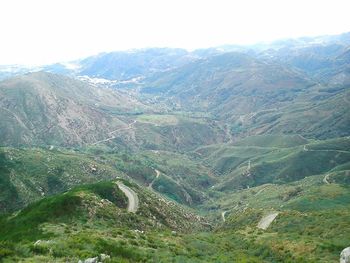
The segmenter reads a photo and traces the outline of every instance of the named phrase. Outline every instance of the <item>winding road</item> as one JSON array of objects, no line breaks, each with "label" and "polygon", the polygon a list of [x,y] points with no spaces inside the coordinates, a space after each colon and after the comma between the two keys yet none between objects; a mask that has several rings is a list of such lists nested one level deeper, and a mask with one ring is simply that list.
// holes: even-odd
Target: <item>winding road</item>
[{"label": "winding road", "polygon": [[323,177],[323,182],[326,184],[330,184],[329,179],[330,174],[326,174],[324,178]]},{"label": "winding road", "polygon": [[131,123],[127,125],[129,126],[121,128],[120,128],[112,131],[108,133],[111,137],[109,137],[103,140],[101,140],[91,144],[91,145],[95,145],[100,143],[109,141],[115,139],[116,137],[117,136],[113,135],[115,132],[123,130],[128,130],[133,128],[133,125],[138,121],[136,120],[135,120]]},{"label": "winding road", "polygon": [[227,221],[226,220],[225,216],[227,212],[230,212],[227,210],[225,211],[223,211],[221,215],[222,217],[223,222]]},{"label": "winding road", "polygon": [[159,177],[160,173],[157,169],[153,170],[156,172],[156,176],[148,186],[148,188],[152,188],[155,181],[158,177]]},{"label": "winding road", "polygon": [[132,213],[136,213],[138,209],[139,205],[139,200],[137,194],[130,188],[122,183],[122,182],[119,181],[116,183],[121,191],[127,196],[128,200],[128,204],[127,211]]}]

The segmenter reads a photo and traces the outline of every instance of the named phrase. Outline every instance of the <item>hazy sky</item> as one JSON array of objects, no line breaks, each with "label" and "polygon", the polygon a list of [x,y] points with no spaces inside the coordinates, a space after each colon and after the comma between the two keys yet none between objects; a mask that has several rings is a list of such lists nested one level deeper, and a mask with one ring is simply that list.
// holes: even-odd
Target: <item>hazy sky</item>
[{"label": "hazy sky", "polygon": [[310,35],[335,34],[350,31],[349,0],[238,0],[170,0],[59,0],[0,0],[0,64],[41,64],[74,59],[105,51],[122,50],[134,48],[153,47],[180,47],[190,49],[200,48],[226,44],[245,44],[282,38]]}]

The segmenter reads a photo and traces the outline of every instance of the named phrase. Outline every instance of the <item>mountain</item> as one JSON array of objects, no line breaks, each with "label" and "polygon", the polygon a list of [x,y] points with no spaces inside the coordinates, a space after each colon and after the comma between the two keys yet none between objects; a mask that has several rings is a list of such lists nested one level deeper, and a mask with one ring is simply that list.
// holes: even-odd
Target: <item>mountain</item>
[{"label": "mountain", "polygon": [[[347,99],[349,87],[345,85],[346,79],[342,79],[342,85],[336,85],[334,80],[326,83],[322,80],[311,78],[305,73],[290,66],[255,57],[241,53],[226,53],[197,61],[170,71],[155,74],[144,81],[142,92],[147,96],[158,96],[159,100],[166,103],[175,110],[182,109],[193,111],[208,112],[228,125],[231,134],[238,136],[243,136],[268,133],[298,133],[308,137],[321,138],[329,138],[349,135],[349,107]],[[341,64],[348,65],[345,54],[339,58]],[[303,118],[300,114],[306,114],[309,118]],[[342,67],[337,69],[347,70]]]},{"label": "mountain", "polygon": [[2,145],[48,144],[61,145],[75,145],[94,142],[107,137],[109,130],[113,130],[127,125],[124,122],[109,112],[138,112],[146,107],[128,96],[115,91],[96,87],[64,76],[41,72],[37,72],[5,80],[0,83],[0,92],[1,130]]},{"label": "mountain", "polygon": [[287,106],[280,108],[268,111],[257,112],[254,116],[250,115],[243,116],[240,121],[239,119],[236,123],[240,129],[246,129],[251,134],[263,134],[270,133],[275,134],[277,133],[292,134],[298,133],[309,138],[314,138],[323,139],[349,136],[350,117],[349,97],[350,93],[348,88],[323,88],[315,87],[315,89],[311,89],[308,94],[302,95]]},{"label": "mountain", "polygon": [[285,64],[289,66],[294,67],[305,72],[309,75],[320,80],[324,83],[330,83],[335,86],[343,86],[349,84],[349,68],[349,62],[348,51],[350,47],[350,32],[335,36],[327,36],[301,39],[294,44],[288,44],[288,42],[283,45],[277,47],[273,46],[258,53],[258,57]]},{"label": "mountain", "polygon": [[112,80],[125,80],[144,76],[150,73],[160,71],[165,71],[185,64],[193,60],[197,59],[197,57],[182,49],[158,48],[149,48],[151,49],[130,50],[132,51],[103,53],[96,56],[89,57],[78,62],[80,63],[79,75],[86,75],[93,77],[102,78]]},{"label": "mountain", "polygon": [[0,261],[9,262],[282,262],[338,262],[341,251],[350,244],[350,209],[349,204],[350,146],[349,33],[340,35],[290,39],[247,46],[225,46],[188,52],[180,49],[160,48],[107,53],[71,62],[43,66],[41,72],[29,73],[30,68],[2,67],[5,79],[0,84]]},{"label": "mountain", "polygon": [[306,89],[316,84],[301,73],[282,66],[261,61],[251,56],[241,53],[228,53],[201,60],[171,71],[157,74],[145,82],[144,93],[159,94],[169,97],[173,104],[179,104],[179,107],[188,108],[192,110],[213,112],[217,116],[226,116],[230,114],[242,114],[258,110],[262,108],[266,109],[275,107]]},{"label": "mountain", "polygon": [[231,145],[216,145],[203,147],[196,150],[196,155],[200,155],[200,159],[211,166],[213,171],[220,179],[214,187],[222,191],[233,191],[239,189],[248,188],[264,184],[283,184],[300,180],[306,177],[321,174],[343,173],[349,169],[350,153],[349,148],[350,142],[349,138],[340,138],[328,140],[316,141],[309,141],[304,138],[297,135],[292,136],[268,135],[262,135],[260,136],[252,136],[237,142]]},{"label": "mountain", "polygon": [[[160,122],[168,117],[158,105],[145,105],[131,93],[123,92],[100,85],[96,85],[61,75],[42,72],[37,72],[11,78],[0,82],[0,108],[1,116],[0,133],[2,138],[1,145],[15,146],[28,145],[89,146],[108,143],[112,146],[131,149],[145,148],[152,149],[168,149],[175,148],[180,150],[194,148],[202,144],[220,142],[222,136],[204,119],[170,116],[173,121]],[[191,127],[197,127],[197,132],[203,135],[198,140],[194,140],[195,135]],[[157,123],[152,122],[152,118],[158,119]]]}]

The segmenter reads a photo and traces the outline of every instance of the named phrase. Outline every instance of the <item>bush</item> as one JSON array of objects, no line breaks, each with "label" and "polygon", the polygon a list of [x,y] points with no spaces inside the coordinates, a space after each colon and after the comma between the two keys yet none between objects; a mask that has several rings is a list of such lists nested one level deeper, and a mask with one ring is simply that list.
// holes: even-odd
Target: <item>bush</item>
[{"label": "bush", "polygon": [[6,257],[13,255],[14,253],[13,251],[7,248],[1,248],[0,246],[0,261]]}]

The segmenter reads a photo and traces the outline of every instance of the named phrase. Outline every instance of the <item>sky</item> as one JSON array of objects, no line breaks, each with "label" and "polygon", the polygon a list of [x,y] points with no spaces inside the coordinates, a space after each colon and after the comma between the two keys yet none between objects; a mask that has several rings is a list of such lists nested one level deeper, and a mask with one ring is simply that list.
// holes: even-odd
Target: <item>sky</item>
[{"label": "sky", "polygon": [[72,60],[103,52],[151,47],[174,47],[185,48],[190,50],[228,44],[248,44],[285,38],[334,34],[350,31],[350,0],[210,0],[0,0],[0,65],[10,64],[39,65]]}]

